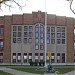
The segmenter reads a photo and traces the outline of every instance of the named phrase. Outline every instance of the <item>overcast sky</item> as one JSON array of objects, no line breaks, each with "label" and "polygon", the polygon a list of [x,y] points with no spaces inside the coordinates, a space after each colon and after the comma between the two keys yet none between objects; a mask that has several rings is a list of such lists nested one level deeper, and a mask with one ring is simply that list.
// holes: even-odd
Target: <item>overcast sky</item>
[{"label": "overcast sky", "polygon": [[[61,16],[59,15],[64,16],[75,17],[75,14],[72,13],[69,7],[69,2],[68,2],[64,0],[15,0],[17,1],[21,4],[20,5],[24,6],[26,3],[26,6],[21,9],[23,10],[19,10],[18,6],[15,6],[17,5],[11,2],[6,3],[10,5],[11,4],[13,5],[11,6],[15,8],[12,8],[9,10],[9,8],[3,4],[2,5],[2,10],[0,10],[0,15],[3,16],[1,15],[6,15],[19,14],[28,13],[32,13],[32,11],[36,11],[36,13],[39,9],[40,10],[43,12],[45,12],[45,11],[49,14],[55,14]],[[74,2],[73,6],[73,8],[75,4]],[[75,1],[75,0],[74,0],[74,1]]]}]

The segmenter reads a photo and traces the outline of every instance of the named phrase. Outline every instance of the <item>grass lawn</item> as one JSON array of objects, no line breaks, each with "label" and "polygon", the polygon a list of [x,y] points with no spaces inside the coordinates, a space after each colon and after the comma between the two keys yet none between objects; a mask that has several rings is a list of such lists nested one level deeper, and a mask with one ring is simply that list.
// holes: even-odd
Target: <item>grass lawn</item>
[{"label": "grass lawn", "polygon": [[8,73],[7,73],[0,70],[0,75],[13,75]]},{"label": "grass lawn", "polygon": [[[12,68],[14,69],[22,71],[31,73],[40,74],[49,73],[36,68]],[[73,68],[55,68],[56,71],[58,71],[63,74],[71,71],[75,69]],[[55,73],[55,72],[54,71],[54,73]]]}]

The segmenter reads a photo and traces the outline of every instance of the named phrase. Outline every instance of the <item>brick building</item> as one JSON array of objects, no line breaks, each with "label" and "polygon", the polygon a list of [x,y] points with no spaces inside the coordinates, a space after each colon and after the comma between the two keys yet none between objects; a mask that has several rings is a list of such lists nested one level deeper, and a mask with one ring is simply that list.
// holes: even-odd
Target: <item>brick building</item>
[{"label": "brick building", "polygon": [[[45,41],[45,12],[37,11],[39,12],[32,12],[32,14],[27,14],[29,13],[21,15],[4,16],[0,16],[0,63],[27,63],[31,61],[37,61],[35,62],[39,61],[37,62],[42,61],[44,61],[44,57]],[[75,61],[75,40],[74,33],[75,23],[75,19],[70,17],[62,16],[58,16],[50,14],[47,14],[47,29],[46,33],[47,37],[46,35],[47,41],[46,39],[47,47],[47,52],[51,52],[51,62],[54,63],[74,63]],[[47,58],[47,62],[49,61],[49,57],[47,55],[46,60]]]}]

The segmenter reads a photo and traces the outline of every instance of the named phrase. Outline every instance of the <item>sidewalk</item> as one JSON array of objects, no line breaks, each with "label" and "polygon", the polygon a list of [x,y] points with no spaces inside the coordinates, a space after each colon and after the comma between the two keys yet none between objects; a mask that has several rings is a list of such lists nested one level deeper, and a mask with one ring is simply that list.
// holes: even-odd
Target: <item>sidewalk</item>
[{"label": "sidewalk", "polygon": [[[10,69],[10,68],[6,68],[6,67],[0,67],[0,70],[4,71],[4,72],[7,72],[7,73],[13,74],[13,75],[40,75],[40,74],[32,74],[32,73],[22,72],[22,71],[17,71],[18,70]],[[75,75],[75,70],[74,71],[72,71],[65,74],[62,74],[62,75]],[[44,74],[44,75],[57,75],[57,74]],[[60,73],[59,75],[61,75]],[[41,75],[42,75],[42,74]]]}]

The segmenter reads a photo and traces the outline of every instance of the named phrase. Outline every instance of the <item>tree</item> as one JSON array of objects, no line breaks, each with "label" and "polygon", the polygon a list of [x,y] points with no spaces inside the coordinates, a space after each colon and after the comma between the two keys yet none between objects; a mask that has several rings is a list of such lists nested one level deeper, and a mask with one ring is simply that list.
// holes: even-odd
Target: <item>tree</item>
[{"label": "tree", "polygon": [[[18,1],[19,0],[0,0],[0,10],[1,8],[1,4],[5,4],[4,5],[9,7],[9,11],[11,7],[12,8],[15,8],[13,7],[11,6],[13,5],[6,3],[9,2],[14,3],[20,8],[18,9],[22,9],[22,7],[25,7],[26,4],[23,6],[19,4]],[[23,0],[26,1],[28,0]],[[20,1],[21,1],[22,0],[20,0]]]},{"label": "tree", "polygon": [[74,0],[68,0],[66,1],[70,2],[70,9],[75,15],[75,10],[73,4],[74,4]]}]

